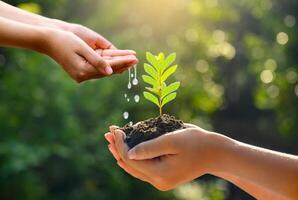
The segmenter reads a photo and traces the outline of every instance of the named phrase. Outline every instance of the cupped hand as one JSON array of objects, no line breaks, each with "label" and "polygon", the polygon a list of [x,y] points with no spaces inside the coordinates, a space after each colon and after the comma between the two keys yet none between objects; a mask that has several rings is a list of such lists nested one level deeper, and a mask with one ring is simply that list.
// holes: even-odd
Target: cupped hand
[{"label": "cupped hand", "polygon": [[193,125],[189,124],[187,129],[180,130],[166,134],[155,139],[148,141],[142,143],[130,150],[124,141],[125,137],[125,133],[114,126],[110,128],[110,132],[105,135],[106,138],[110,143],[108,147],[111,152],[117,161],[118,165],[131,175],[141,180],[148,182],[158,189],[163,191],[172,189],[181,184],[192,180],[204,174],[209,173],[213,166],[211,160],[215,156],[215,146],[212,141],[213,136],[216,135]]},{"label": "cupped hand", "polygon": [[72,24],[68,23],[64,26],[64,30],[66,30],[75,34],[76,35],[89,45],[92,49],[96,50],[97,49],[116,49],[116,47],[109,41],[101,35],[90,29],[82,25],[78,24]]},{"label": "cupped hand", "polygon": [[95,51],[85,42],[74,34],[70,32],[53,29],[49,29],[46,36],[46,44],[41,51],[53,58],[56,62],[60,64],[64,69],[74,80],[78,82],[82,82],[86,80],[100,78],[111,75],[115,69],[115,73],[120,73],[124,70],[139,62],[135,56],[135,52],[129,50],[125,50],[99,49]]}]

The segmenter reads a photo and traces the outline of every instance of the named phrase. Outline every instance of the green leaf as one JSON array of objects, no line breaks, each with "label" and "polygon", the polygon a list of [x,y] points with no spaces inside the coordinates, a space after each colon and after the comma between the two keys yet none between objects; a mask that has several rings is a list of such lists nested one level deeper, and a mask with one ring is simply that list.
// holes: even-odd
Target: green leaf
[{"label": "green leaf", "polygon": [[143,92],[144,97],[148,100],[152,102],[158,106],[159,107],[160,106],[159,103],[158,98],[152,94],[148,92]]},{"label": "green leaf", "polygon": [[180,86],[180,82],[175,82],[171,84],[163,89],[162,93],[162,97],[161,97],[162,99],[171,93],[177,91]]},{"label": "green leaf", "polygon": [[174,93],[172,93],[166,96],[162,101],[162,105],[160,106],[163,106],[176,98],[177,94],[175,91]]},{"label": "green leaf", "polygon": [[143,75],[142,78],[144,81],[145,82],[153,86],[154,87],[156,87],[157,82],[155,81],[157,80],[155,80],[151,77],[147,75]]},{"label": "green leaf", "polygon": [[158,90],[155,88],[146,87],[147,90],[153,93],[158,95]]},{"label": "green leaf", "polygon": [[158,68],[158,62],[155,56],[149,52],[146,53],[146,58],[149,63],[153,65],[152,66],[157,70],[155,71],[158,71],[157,66]]},{"label": "green leaf", "polygon": [[175,72],[178,66],[176,65],[175,65],[171,67],[166,70],[163,74],[161,78],[162,83],[163,82],[171,75]]},{"label": "green leaf", "polygon": [[156,60],[163,61],[165,57],[164,53],[159,53],[159,55],[155,57],[158,59]]},{"label": "green leaf", "polygon": [[150,65],[146,63],[144,65],[144,69],[146,73],[147,73],[153,78],[156,80],[157,80],[158,74],[156,70]]},{"label": "green leaf", "polygon": [[171,54],[166,58],[165,63],[166,68],[169,67],[172,63],[173,65],[173,63],[176,59],[176,53],[173,53]]}]

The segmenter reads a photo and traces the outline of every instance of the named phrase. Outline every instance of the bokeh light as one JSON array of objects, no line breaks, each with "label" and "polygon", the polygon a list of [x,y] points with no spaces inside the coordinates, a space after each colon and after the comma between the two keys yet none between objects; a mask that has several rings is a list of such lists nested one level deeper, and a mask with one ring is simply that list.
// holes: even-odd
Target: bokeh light
[{"label": "bokeh light", "polygon": [[294,27],[296,23],[296,18],[292,15],[287,15],[286,17],[285,15],[284,22],[287,27]]},{"label": "bokeh light", "polygon": [[276,41],[279,43],[277,44],[284,45],[288,42],[289,38],[287,34],[284,32],[279,32],[276,37]]},{"label": "bokeh light", "polygon": [[263,70],[260,75],[261,81],[266,84],[271,83],[273,81],[274,77],[273,72],[270,70]]}]

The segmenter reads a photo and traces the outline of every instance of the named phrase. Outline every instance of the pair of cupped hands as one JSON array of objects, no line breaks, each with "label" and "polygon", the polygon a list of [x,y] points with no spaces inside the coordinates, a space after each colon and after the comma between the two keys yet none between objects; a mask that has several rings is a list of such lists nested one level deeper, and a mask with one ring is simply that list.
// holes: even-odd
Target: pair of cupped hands
[{"label": "pair of cupped hands", "polygon": [[214,156],[212,138],[215,133],[209,132],[191,124],[185,124],[186,129],[178,130],[161,136],[155,139],[144,142],[131,149],[130,150],[125,141],[126,134],[116,126],[111,126],[109,132],[105,134],[105,138],[109,142],[108,149],[116,160],[118,165],[129,174],[136,178],[149,183],[161,191],[165,191],[173,189],[179,185],[190,181],[209,172],[212,168],[212,163],[209,159]]},{"label": "pair of cupped hands", "polygon": [[114,74],[121,73],[139,62],[134,51],[130,50],[119,50],[110,42],[102,36],[90,29],[81,25],[62,22],[59,21],[59,26],[49,28],[42,46],[38,47],[39,51],[48,55],[58,62],[70,76],[77,82],[82,82],[87,80],[100,78]]}]

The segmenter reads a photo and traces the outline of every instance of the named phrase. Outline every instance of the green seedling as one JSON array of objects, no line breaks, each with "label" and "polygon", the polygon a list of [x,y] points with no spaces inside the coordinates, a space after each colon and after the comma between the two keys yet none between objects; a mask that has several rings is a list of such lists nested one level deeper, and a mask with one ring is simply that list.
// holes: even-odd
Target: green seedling
[{"label": "green seedling", "polygon": [[173,53],[166,57],[165,57],[164,53],[160,53],[157,57],[150,53],[148,51],[146,54],[146,58],[149,63],[144,63],[144,69],[147,74],[142,76],[144,82],[148,83],[152,87],[145,87],[149,91],[144,91],[143,94],[146,99],[158,106],[160,116],[163,114],[162,109],[164,105],[175,99],[177,95],[177,91],[180,86],[180,82],[175,82],[168,85],[166,84],[166,80],[175,72],[178,66],[176,65],[172,65],[176,59],[176,53]]}]

